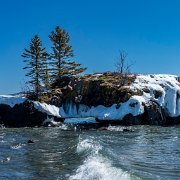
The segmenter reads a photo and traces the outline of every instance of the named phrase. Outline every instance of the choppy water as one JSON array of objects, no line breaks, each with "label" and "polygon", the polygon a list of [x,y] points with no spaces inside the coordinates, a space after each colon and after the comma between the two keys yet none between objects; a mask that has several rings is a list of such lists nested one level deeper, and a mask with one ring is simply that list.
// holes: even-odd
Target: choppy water
[{"label": "choppy water", "polygon": [[[0,179],[36,179],[91,180],[106,180],[141,179],[180,179],[180,126],[169,127],[141,126],[125,127],[133,131],[131,132],[123,132],[124,127],[109,127],[107,131],[87,130],[89,131],[78,131],[70,130],[65,126],[61,128],[40,128],[0,129]],[[32,139],[36,142],[33,144],[27,144],[28,139]]]}]

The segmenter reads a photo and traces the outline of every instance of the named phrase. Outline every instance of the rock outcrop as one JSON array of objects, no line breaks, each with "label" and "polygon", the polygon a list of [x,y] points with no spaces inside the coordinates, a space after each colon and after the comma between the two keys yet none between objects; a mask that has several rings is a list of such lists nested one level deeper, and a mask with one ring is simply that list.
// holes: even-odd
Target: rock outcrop
[{"label": "rock outcrop", "polygon": [[[5,126],[6,127],[38,127],[47,124],[43,124],[44,122],[49,116],[47,113],[39,111],[39,110],[35,108],[34,103],[31,101],[26,100],[23,103],[17,104],[16,105],[12,107],[8,105],[4,104],[0,104],[0,124]],[[54,117],[54,119],[58,122],[63,121],[63,119],[62,118]]]},{"label": "rock outcrop", "polygon": [[[81,122],[85,122],[83,127],[93,127],[97,128],[106,127],[109,125],[140,125],[144,124],[151,125],[172,125],[180,123],[180,85],[179,80],[176,76],[170,75],[129,75],[123,86],[118,85],[119,78],[117,74],[108,73],[106,74],[87,75],[80,77],[75,77],[69,78],[67,77],[63,80],[58,81],[54,84],[55,88],[54,92],[45,94],[41,98],[44,103],[38,102],[18,96],[19,97],[11,96],[0,96],[0,124],[3,124],[7,127],[24,127],[45,126],[49,125],[56,126],[60,124],[68,122],[67,118],[76,118],[79,120],[74,120],[76,124],[81,124]],[[84,119],[90,117],[94,118],[94,120]]]}]

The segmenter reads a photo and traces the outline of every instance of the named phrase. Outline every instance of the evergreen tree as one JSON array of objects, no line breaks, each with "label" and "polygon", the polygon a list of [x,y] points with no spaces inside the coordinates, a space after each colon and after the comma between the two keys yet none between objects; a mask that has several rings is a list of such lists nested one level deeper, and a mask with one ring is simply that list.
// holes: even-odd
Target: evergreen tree
[{"label": "evergreen tree", "polygon": [[39,97],[41,89],[41,85],[45,80],[47,77],[47,64],[46,62],[48,54],[47,53],[45,49],[42,45],[42,43],[38,35],[35,35],[33,39],[31,40],[30,44],[29,49],[25,49],[22,55],[23,58],[25,58],[24,63],[25,61],[26,65],[23,69],[26,69],[28,72],[26,74],[27,77],[29,77],[29,81],[27,83],[31,85],[34,89],[35,94],[36,96],[36,100],[39,100]]},{"label": "evergreen tree", "polygon": [[86,68],[80,68],[81,64],[78,64],[74,61],[69,60],[74,57],[72,46],[69,45],[69,42],[70,38],[67,32],[59,27],[60,26],[57,26],[54,31],[53,30],[49,36],[49,37],[53,44],[52,49],[53,51],[50,57],[51,57],[51,61],[50,65],[51,67],[51,71],[53,79],[59,79],[63,76],[76,75],[86,70]]},{"label": "evergreen tree", "polygon": [[46,61],[45,63],[44,76],[42,78],[44,85],[47,91],[48,90],[50,89],[50,84],[49,71],[48,64]]}]

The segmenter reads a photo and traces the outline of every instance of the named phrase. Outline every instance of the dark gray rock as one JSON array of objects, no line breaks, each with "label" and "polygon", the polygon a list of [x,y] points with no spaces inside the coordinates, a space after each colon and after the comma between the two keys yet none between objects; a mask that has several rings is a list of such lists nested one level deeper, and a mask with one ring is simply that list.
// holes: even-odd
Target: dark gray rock
[{"label": "dark gray rock", "polygon": [[35,110],[33,102],[29,101],[25,101],[24,103],[18,104],[17,104],[12,108],[9,106],[4,104],[0,104],[0,123],[4,125],[6,127],[30,127],[41,126],[43,121],[47,118],[47,114],[40,112],[36,109]]},{"label": "dark gray rock", "polygon": [[28,140],[27,143],[29,144],[33,144],[35,142],[32,140]]},{"label": "dark gray rock", "polygon": [[[52,118],[55,120],[54,121],[63,123],[64,122],[64,118],[60,118],[52,116],[49,115],[43,112],[38,111],[34,106],[34,105],[33,101],[26,100],[24,103],[18,104],[11,108],[9,105],[1,104],[0,105],[0,125],[4,125],[6,127],[37,127],[42,126],[43,122],[48,118]],[[141,115],[137,116],[133,116],[132,114],[127,114],[123,119],[119,120],[104,120],[96,119],[96,123],[92,124],[88,124],[88,123],[82,126],[81,128],[86,129],[93,128],[97,129],[103,127],[107,127],[110,125],[164,125],[162,126],[180,124],[180,116],[178,117],[169,117],[165,110],[156,102],[152,101],[150,101],[148,105],[144,105],[145,112]],[[48,124],[48,123],[44,125],[45,126],[49,125]]]},{"label": "dark gray rock", "polygon": [[150,101],[148,105],[144,106],[145,111],[143,115],[143,124],[154,125],[165,125],[166,123],[166,115],[164,111],[160,105],[156,102],[154,101]]}]

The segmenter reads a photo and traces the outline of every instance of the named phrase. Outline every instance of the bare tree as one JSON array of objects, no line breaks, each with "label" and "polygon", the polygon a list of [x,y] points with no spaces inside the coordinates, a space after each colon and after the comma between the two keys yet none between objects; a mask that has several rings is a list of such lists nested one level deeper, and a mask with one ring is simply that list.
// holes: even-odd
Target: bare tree
[{"label": "bare tree", "polygon": [[119,80],[119,84],[120,86],[124,86],[125,85],[127,80],[128,80],[128,74],[130,74],[131,67],[132,67],[134,63],[129,63],[127,59],[128,54],[125,51],[121,50],[119,51],[119,55],[115,63],[116,73],[118,74]]}]

